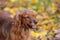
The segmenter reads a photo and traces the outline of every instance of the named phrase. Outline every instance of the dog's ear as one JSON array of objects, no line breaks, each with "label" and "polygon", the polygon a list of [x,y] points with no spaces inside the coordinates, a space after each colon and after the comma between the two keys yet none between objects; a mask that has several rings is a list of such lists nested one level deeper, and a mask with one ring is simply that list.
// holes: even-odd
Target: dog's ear
[{"label": "dog's ear", "polygon": [[14,18],[14,26],[12,27],[12,31],[15,33],[17,33],[17,30],[20,30],[21,24],[21,15],[19,11],[19,14],[17,13]]},{"label": "dog's ear", "polygon": [[15,26],[21,25],[21,16],[20,12],[16,14],[14,18],[15,22]]}]

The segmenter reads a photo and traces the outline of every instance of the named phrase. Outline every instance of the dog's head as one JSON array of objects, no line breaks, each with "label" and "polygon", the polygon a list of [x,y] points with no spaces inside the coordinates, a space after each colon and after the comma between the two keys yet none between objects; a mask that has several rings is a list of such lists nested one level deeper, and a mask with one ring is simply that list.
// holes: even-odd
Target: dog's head
[{"label": "dog's head", "polygon": [[32,29],[36,28],[36,26],[37,22],[36,15],[35,16],[36,12],[31,10],[23,10],[21,11],[20,11],[16,14],[15,19],[15,20],[18,24],[19,25],[23,28],[28,28]]}]

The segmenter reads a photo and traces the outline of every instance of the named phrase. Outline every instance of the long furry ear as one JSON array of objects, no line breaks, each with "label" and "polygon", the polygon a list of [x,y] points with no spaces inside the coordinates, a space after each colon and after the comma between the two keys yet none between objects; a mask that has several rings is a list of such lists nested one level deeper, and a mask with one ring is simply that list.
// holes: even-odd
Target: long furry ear
[{"label": "long furry ear", "polygon": [[12,29],[13,32],[16,33],[20,30],[21,24],[21,15],[20,14],[16,14],[14,18],[14,25]]},{"label": "long furry ear", "polygon": [[15,18],[13,19],[15,19],[15,23],[19,25],[21,24],[21,20],[22,16],[21,18],[22,15],[20,14],[16,14]]}]

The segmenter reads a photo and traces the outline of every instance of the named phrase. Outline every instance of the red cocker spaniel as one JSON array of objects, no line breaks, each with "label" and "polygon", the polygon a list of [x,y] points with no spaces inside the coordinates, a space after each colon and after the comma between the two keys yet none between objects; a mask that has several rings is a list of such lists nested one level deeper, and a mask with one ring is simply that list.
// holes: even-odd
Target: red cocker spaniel
[{"label": "red cocker spaniel", "polygon": [[[15,15],[14,20],[11,19],[9,17],[10,21],[9,20],[7,20],[9,18],[7,17],[7,19],[6,18],[4,20],[6,19],[7,22],[4,22],[4,23],[2,22],[3,24],[5,23],[6,24],[7,23],[7,26],[6,25],[3,26],[5,30],[6,29],[5,32],[7,31],[6,35],[7,34],[7,36],[5,35],[5,40],[33,40],[31,39],[30,32],[31,30],[36,28],[36,24],[37,24],[36,15],[35,14],[36,12],[33,11],[32,10],[23,10],[18,12],[19,12]],[[4,26],[6,26],[5,28]],[[10,22],[11,21],[11,23]],[[6,28],[6,27],[8,27]],[[12,20],[12,21],[11,20]],[[11,24],[11,25],[10,24]],[[13,24],[13,25],[12,24]],[[12,26],[11,26],[12,25]],[[10,28],[9,28],[10,27]],[[9,32],[8,32],[9,31]],[[5,34],[5,33],[4,34]]]}]

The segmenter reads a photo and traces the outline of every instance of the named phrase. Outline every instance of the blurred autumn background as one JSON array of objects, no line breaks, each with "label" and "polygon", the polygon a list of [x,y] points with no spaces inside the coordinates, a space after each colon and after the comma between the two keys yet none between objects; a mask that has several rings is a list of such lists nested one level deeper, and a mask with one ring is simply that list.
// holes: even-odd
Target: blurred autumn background
[{"label": "blurred autumn background", "polygon": [[33,10],[37,12],[37,16],[36,17],[38,20],[37,26],[38,25],[36,30],[32,31],[31,34],[36,40],[41,40],[39,39],[43,40],[47,40],[47,38],[50,38],[50,39],[51,40],[51,38],[55,38],[60,38],[60,31],[59,33],[60,29],[60,12],[55,12],[59,9],[57,8],[60,7],[60,0],[9,0],[6,6],[3,10],[9,12],[13,13],[12,14],[12,17],[15,15],[18,10],[22,10],[27,9]]}]

